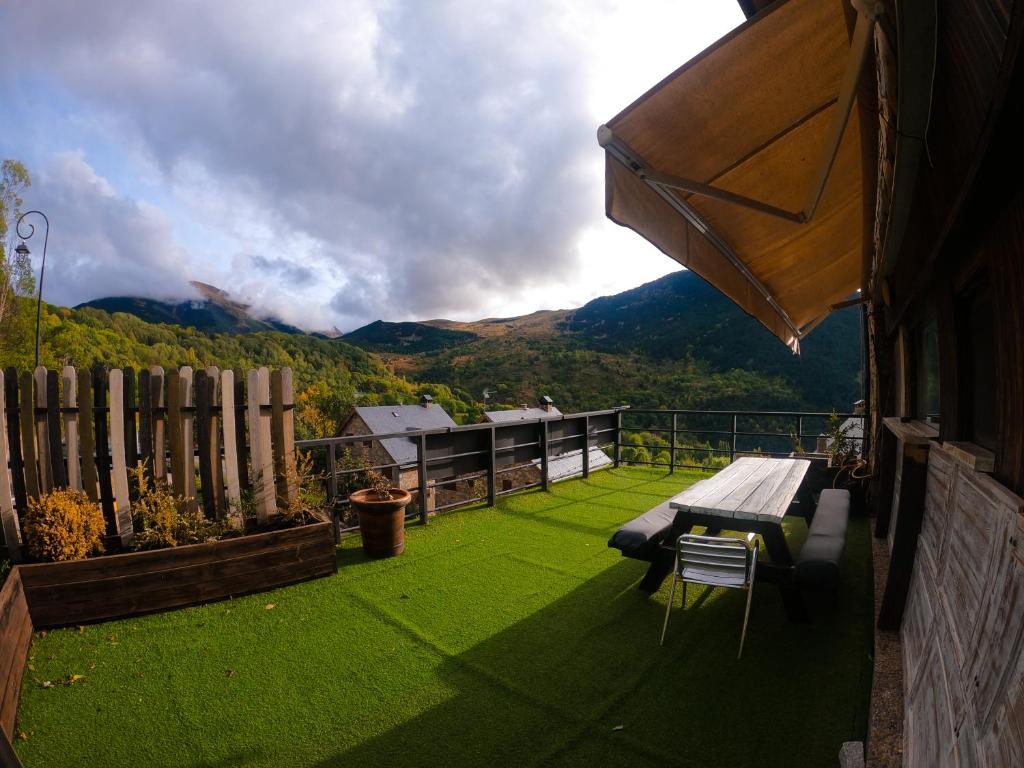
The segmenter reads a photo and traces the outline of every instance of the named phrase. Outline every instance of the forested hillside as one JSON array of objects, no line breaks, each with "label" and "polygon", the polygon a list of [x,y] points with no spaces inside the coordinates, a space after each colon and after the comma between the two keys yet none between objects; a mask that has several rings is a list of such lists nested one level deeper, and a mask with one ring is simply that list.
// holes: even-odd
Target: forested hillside
[{"label": "forested hillside", "polygon": [[[338,419],[354,404],[370,405],[416,402],[422,394],[429,394],[459,421],[473,421],[481,414],[479,405],[457,398],[447,386],[413,382],[392,373],[378,358],[344,342],[305,335],[274,332],[239,334],[207,333],[176,325],[148,323],[125,313],[111,314],[94,308],[72,309],[45,305],[42,326],[42,364],[52,368],[65,365],[88,366],[99,364],[139,368],[157,365],[168,367],[187,365],[197,368],[211,366],[238,368],[291,366],[295,375],[300,437],[333,434]],[[0,364],[26,370],[32,366],[32,344],[29,336],[15,349],[6,349]]]},{"label": "forested hillside", "polygon": [[[45,306],[42,327],[42,363],[50,367],[66,365],[233,367],[290,366],[295,371],[300,435],[331,435],[350,406],[413,402],[428,393],[459,422],[476,421],[483,408],[483,391],[489,390],[491,404],[535,403],[542,394],[550,395],[564,412],[623,406],[701,409],[847,409],[859,395],[859,320],[856,309],[834,314],[803,343],[803,357],[795,358],[776,339],[692,273],[680,272],[615,296],[598,299],[575,311],[545,311],[517,318],[498,318],[476,322],[374,323],[341,339],[259,330],[228,305],[230,332],[208,332],[177,324],[151,323],[131,314],[107,312],[91,306],[74,309]],[[22,323],[17,344],[5,339],[0,364],[25,369],[32,365],[31,329]],[[143,305],[126,298],[113,304],[135,309]]]},{"label": "forested hillside", "polygon": [[[374,323],[345,336],[345,340],[381,353],[399,369],[420,380],[440,382],[478,398],[485,388],[494,391],[498,400],[510,402],[531,401],[541,392],[552,395],[563,409],[600,408],[622,403],[649,407],[845,410],[861,397],[861,346],[859,308],[844,309],[830,316],[802,343],[802,355],[795,356],[757,322],[694,273],[682,271],[616,295],[593,300],[577,310],[537,313],[519,318],[501,318],[476,322]],[[447,337],[442,344],[434,332],[444,330],[472,335],[466,342],[455,344]]]}]

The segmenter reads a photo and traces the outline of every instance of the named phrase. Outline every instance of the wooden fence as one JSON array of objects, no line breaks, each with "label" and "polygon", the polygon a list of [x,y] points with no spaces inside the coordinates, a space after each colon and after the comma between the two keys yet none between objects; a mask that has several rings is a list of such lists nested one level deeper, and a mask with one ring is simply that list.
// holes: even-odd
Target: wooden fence
[{"label": "wooden fence", "polygon": [[137,372],[129,368],[80,370],[67,366],[60,372],[39,367],[32,373],[8,369],[0,374],[0,520],[11,562],[22,559],[20,526],[30,500],[59,487],[81,490],[102,507],[112,545],[126,546],[133,537],[131,506],[139,491],[131,470],[142,467],[151,479],[166,482],[176,495],[184,497],[192,510],[200,509],[210,519],[224,519],[243,509],[243,500],[250,500],[258,524],[266,523],[279,507],[293,503],[298,495],[295,455],[292,372],[289,368],[240,371],[183,367],[166,373],[160,366]]}]

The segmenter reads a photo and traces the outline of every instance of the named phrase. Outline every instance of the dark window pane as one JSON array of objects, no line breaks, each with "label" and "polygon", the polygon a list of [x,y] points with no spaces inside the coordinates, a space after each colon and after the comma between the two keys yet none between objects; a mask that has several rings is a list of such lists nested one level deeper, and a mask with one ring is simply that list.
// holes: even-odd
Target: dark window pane
[{"label": "dark window pane", "polygon": [[914,346],[916,354],[915,367],[916,396],[915,401],[915,417],[935,422],[939,422],[940,406],[938,332],[936,319],[932,318],[924,323],[915,334]]},{"label": "dark window pane", "polygon": [[960,403],[964,413],[962,438],[993,451],[997,442],[997,405],[996,376],[997,358],[995,344],[995,320],[990,293],[986,281],[978,281],[970,286],[958,299],[957,308],[960,346],[958,350],[959,376],[962,382]]}]

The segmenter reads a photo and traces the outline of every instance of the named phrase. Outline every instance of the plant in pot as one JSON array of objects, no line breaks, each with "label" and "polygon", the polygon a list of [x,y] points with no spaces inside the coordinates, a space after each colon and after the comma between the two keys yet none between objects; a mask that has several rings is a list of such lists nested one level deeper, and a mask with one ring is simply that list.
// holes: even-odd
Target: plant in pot
[{"label": "plant in pot", "polygon": [[850,425],[845,426],[834,410],[826,429],[828,464],[832,488],[844,488],[850,491],[852,509],[857,510],[863,509],[867,462],[862,456],[855,440],[849,437]]},{"label": "plant in pot", "polygon": [[411,493],[403,489],[394,488],[388,479],[378,472],[368,471],[366,475],[370,487],[353,492],[349,498],[351,505],[358,515],[363,548],[368,556],[378,558],[395,556],[403,553],[405,546],[404,535],[405,509],[412,499]]}]

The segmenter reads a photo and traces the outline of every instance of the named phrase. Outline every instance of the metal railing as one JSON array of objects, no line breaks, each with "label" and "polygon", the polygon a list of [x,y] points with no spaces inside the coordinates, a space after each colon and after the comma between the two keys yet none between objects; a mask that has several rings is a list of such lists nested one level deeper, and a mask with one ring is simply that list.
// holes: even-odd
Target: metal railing
[{"label": "metal railing", "polygon": [[[868,450],[863,414],[847,413],[729,410],[630,409],[620,411],[620,430],[617,442],[616,463],[669,467],[670,472],[678,468],[716,471],[743,455],[786,457],[793,453],[815,452],[827,447],[819,443],[828,439],[826,435],[829,419],[836,418],[859,422],[859,434],[847,435],[846,439],[862,456]],[[699,464],[692,460],[696,454],[703,457]],[[636,449],[643,449],[651,455],[649,459]],[[630,439],[631,434],[642,439]],[[664,460],[655,460],[664,455]]]},{"label": "metal railing", "polygon": [[[485,423],[443,428],[370,435],[353,435],[298,441],[295,447],[312,453],[318,470],[324,478],[328,503],[334,517],[337,536],[357,528],[343,523],[344,514],[349,506],[350,481],[365,475],[368,470],[378,472],[387,471],[399,476],[399,485],[414,494],[417,502],[407,515],[427,522],[429,513],[480,502],[492,505],[501,495],[536,487],[547,490],[551,482],[550,463],[565,454],[579,450],[583,477],[590,475],[590,451],[595,448],[610,449],[618,441],[618,409],[613,409],[502,423]],[[382,440],[408,440],[415,448],[415,461],[371,463],[365,442],[380,446]],[[499,488],[498,477],[515,472],[529,480]],[[459,483],[473,483],[483,492],[465,495],[449,489]],[[446,496],[452,499],[431,506],[427,501],[432,493],[436,501]],[[414,474],[415,483],[404,482],[401,476]]]},{"label": "metal railing", "polygon": [[[297,441],[296,448],[313,453],[317,469],[324,479],[326,493],[338,536],[358,528],[345,522],[349,495],[368,470],[398,474],[399,485],[415,495],[406,517],[427,522],[429,514],[475,503],[493,505],[500,496],[532,488],[548,489],[552,481],[550,463],[567,453],[579,450],[582,477],[590,476],[591,451],[597,448],[612,456],[614,465],[664,466],[672,473],[679,467],[714,472],[742,455],[785,456],[822,438],[832,413],[806,412],[667,410],[619,408],[512,422],[487,423],[370,435],[363,434]],[[408,440],[415,448],[415,460],[370,462],[366,442],[374,446],[393,439]],[[864,450],[863,414],[839,413],[839,419],[861,419],[862,435],[847,438]],[[514,478],[499,489],[499,478],[510,473]],[[461,494],[454,487],[465,482],[468,490]],[[401,478],[415,474],[414,483]],[[694,455],[705,457],[698,464]],[[433,493],[434,504],[427,503]]]}]

